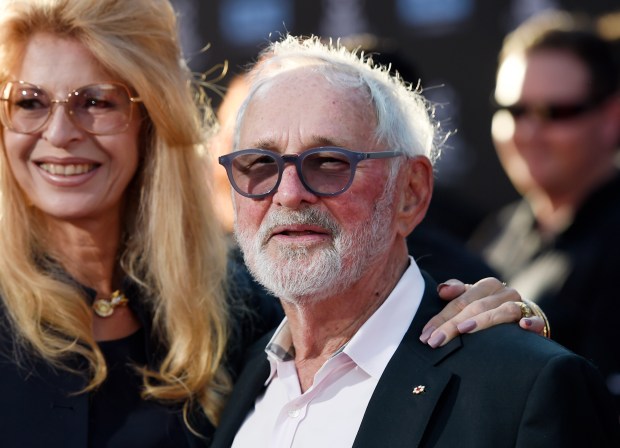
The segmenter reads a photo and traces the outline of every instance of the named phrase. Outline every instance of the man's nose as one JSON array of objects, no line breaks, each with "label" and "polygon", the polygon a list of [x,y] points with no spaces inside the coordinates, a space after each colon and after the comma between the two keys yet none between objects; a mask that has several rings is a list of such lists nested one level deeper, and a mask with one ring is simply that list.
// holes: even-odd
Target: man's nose
[{"label": "man's nose", "polygon": [[310,203],[315,203],[318,199],[318,197],[306,189],[297,173],[296,166],[292,164],[287,164],[283,171],[281,180],[277,190],[273,196],[273,202],[281,206],[293,209],[297,209],[303,202]]},{"label": "man's nose", "polygon": [[540,117],[531,114],[527,114],[523,116],[515,119],[514,137],[515,141],[527,142],[535,138],[545,125],[544,120]]}]

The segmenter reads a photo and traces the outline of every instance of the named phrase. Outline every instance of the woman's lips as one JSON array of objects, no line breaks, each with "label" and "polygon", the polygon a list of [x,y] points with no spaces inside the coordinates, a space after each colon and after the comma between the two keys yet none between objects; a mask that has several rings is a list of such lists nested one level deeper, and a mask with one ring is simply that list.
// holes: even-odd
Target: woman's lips
[{"label": "woman's lips", "polygon": [[66,162],[62,163],[47,161],[37,161],[35,164],[42,178],[52,185],[60,187],[75,187],[80,186],[94,177],[101,164],[94,162]]}]

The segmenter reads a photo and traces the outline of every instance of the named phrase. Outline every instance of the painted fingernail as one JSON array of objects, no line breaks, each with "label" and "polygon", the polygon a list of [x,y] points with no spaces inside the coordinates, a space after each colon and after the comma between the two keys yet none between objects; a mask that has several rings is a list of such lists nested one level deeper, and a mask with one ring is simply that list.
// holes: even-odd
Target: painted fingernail
[{"label": "painted fingernail", "polygon": [[533,324],[532,320],[528,318],[522,318],[521,320],[526,327],[531,327]]},{"label": "painted fingernail", "polygon": [[423,331],[419,338],[421,342],[426,343],[427,343],[428,340],[433,332],[435,331],[436,327],[432,326],[430,326]]},{"label": "painted fingernail", "polygon": [[433,348],[435,348],[442,344],[445,339],[446,339],[446,335],[442,332],[439,332],[431,337],[428,341],[428,345],[432,347]]},{"label": "painted fingernail", "polygon": [[437,293],[440,293],[441,290],[446,287],[450,285],[447,283],[440,283],[437,287]]},{"label": "painted fingernail", "polygon": [[457,325],[457,329],[458,329],[460,333],[467,333],[473,330],[477,327],[477,325],[476,321],[470,319],[463,322]]}]

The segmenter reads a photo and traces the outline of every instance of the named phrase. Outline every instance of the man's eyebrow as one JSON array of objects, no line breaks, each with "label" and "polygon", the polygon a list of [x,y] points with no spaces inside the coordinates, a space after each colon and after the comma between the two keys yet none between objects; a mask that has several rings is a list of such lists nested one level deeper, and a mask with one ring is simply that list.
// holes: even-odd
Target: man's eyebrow
[{"label": "man's eyebrow", "polygon": [[[333,138],[320,135],[315,135],[310,138],[310,143],[307,147],[339,147],[344,148],[348,146],[341,141]],[[252,143],[252,148],[259,149],[272,150],[276,151],[278,145],[274,139],[268,138],[262,138]]]},{"label": "man's eyebrow", "polygon": [[263,138],[264,139],[260,139],[253,143],[252,147],[258,149],[273,149],[276,147],[276,143],[273,139]]},{"label": "man's eyebrow", "polygon": [[339,141],[335,139],[323,136],[317,135],[316,135],[311,138],[312,143],[313,141],[312,146],[318,147],[329,146],[342,147],[346,147],[346,145],[344,145]]}]

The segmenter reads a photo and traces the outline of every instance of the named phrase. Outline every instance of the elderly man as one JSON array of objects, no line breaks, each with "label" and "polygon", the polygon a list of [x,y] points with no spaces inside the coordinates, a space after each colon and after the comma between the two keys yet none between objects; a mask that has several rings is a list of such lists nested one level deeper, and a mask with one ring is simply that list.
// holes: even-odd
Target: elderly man
[{"label": "elderly man", "polygon": [[474,447],[529,446],[617,446],[620,442],[618,423],[609,397],[593,365],[544,338],[504,325],[455,339],[435,351],[418,340],[424,323],[442,307],[433,280],[421,272],[408,254],[405,238],[423,218],[431,197],[437,129],[421,96],[381,69],[342,49],[322,45],[315,39],[299,40],[290,36],[266,49],[269,56],[254,69],[249,95],[239,112],[234,153],[220,157],[235,191],[235,232],[252,275],[280,299],[287,316],[277,330],[248,351],[246,366],[240,375],[214,441],[216,447],[286,447],[469,446]]}]

